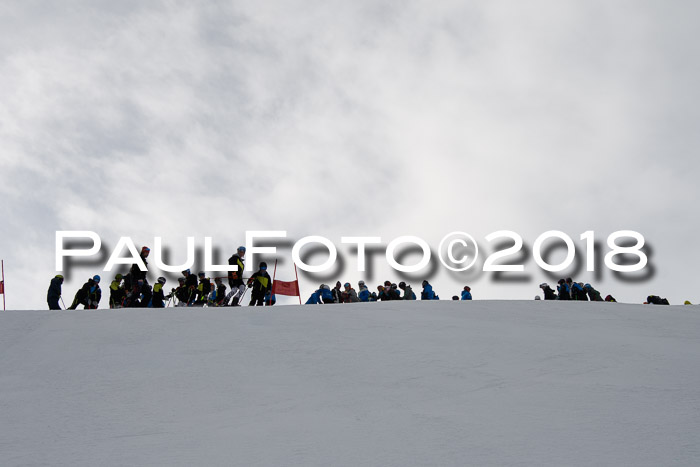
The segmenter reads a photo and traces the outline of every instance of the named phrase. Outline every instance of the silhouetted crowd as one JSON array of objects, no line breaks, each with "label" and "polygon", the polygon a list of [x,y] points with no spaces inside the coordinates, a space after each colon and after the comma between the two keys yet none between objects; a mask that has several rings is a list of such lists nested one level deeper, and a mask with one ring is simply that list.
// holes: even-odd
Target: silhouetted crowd
[{"label": "silhouetted crowd", "polygon": [[[203,270],[195,275],[187,268],[178,279],[178,286],[165,293],[166,278],[160,276],[152,287],[147,280],[147,270],[142,271],[138,264],[133,264],[126,275],[116,274],[109,287],[109,308],[163,308],[168,306],[185,307],[211,307],[240,306],[249,289],[251,298],[248,306],[272,306],[277,302],[272,290],[272,280],[267,271],[267,264],[260,261],[257,271],[244,281],[246,247],[242,246],[228,259],[228,264],[235,267],[226,277],[229,286],[228,293],[222,277],[215,277],[213,283]],[[323,283],[309,297],[305,304],[352,303],[418,299],[411,286],[403,281],[397,284],[387,281],[377,286],[376,291],[370,291],[362,279],[356,291],[349,282],[342,284],[339,280],[333,288]],[[555,291],[546,283],[539,284],[545,300],[601,301],[617,302],[611,294],[605,297],[588,283],[575,282],[570,278],[559,280]],[[99,275],[94,275],[78,290],[68,309],[75,309],[81,305],[86,309],[97,309],[102,297]],[[61,288],[64,279],[62,275],[57,275],[51,280],[47,295],[49,310],[60,310]],[[440,300],[429,281],[423,280],[420,300]],[[465,285],[458,295],[452,296],[452,300],[472,300],[471,288]],[[669,305],[668,299],[650,294],[644,304]],[[144,245],[140,253],[141,260],[146,267],[150,249]],[[542,299],[538,294],[536,300]]]}]

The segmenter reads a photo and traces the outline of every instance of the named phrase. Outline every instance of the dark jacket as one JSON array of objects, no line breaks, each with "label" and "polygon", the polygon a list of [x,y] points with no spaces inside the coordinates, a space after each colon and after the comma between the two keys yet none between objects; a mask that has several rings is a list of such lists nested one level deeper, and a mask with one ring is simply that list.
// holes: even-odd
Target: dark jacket
[{"label": "dark jacket", "polygon": [[547,286],[543,288],[542,289],[544,293],[544,299],[547,300],[556,300],[557,296],[555,292],[550,286]]},{"label": "dark jacket", "polygon": [[63,277],[55,277],[51,280],[47,295],[47,301],[59,300],[61,296],[62,291],[61,286],[63,282]]},{"label": "dark jacket", "polygon": [[153,287],[153,291],[151,301],[153,308],[164,308],[165,293],[164,292],[162,283],[156,283]]},{"label": "dark jacket", "polygon": [[257,296],[264,297],[266,292],[271,291],[272,285],[272,280],[267,271],[261,271],[259,270],[252,275],[248,281],[248,283],[252,288],[251,295]]},{"label": "dark jacket", "polygon": [[245,266],[244,263],[244,259],[237,254],[233,254],[228,260],[228,264],[237,266],[237,270],[228,272],[229,285],[233,288],[244,284],[243,279],[243,274]]}]

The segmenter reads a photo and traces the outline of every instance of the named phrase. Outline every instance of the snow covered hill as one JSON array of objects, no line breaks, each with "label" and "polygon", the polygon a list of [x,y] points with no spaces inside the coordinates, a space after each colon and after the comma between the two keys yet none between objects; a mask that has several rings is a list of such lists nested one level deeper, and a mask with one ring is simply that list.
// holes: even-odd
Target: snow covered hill
[{"label": "snow covered hill", "polygon": [[269,308],[64,311],[19,311],[0,313],[0,463],[4,466],[438,466],[538,465],[700,466],[700,310],[693,306],[660,307],[622,304],[501,301],[450,302],[444,301]]}]

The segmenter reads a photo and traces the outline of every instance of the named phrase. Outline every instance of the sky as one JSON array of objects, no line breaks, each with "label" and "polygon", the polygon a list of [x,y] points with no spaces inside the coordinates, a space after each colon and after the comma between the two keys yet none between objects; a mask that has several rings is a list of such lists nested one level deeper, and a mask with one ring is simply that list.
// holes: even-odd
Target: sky
[{"label": "sky", "polygon": [[[426,270],[408,277],[415,290],[428,277],[443,300],[470,284],[474,298],[535,298],[539,283],[570,275],[626,302],[641,303],[649,293],[665,296],[673,303],[700,300],[692,286],[698,254],[694,205],[698,195],[698,94],[700,45],[695,38],[699,6],[691,2],[550,2],[454,1],[266,2],[61,2],[3,2],[0,9],[0,258],[4,259],[8,309],[45,309],[48,283],[57,272],[65,272],[64,301],[95,273],[111,278],[102,268],[120,237],[130,236],[139,248],[160,235],[171,249],[173,262],[184,261],[186,236],[212,237],[223,261],[245,242],[246,230],[286,230],[291,242],[310,235],[324,236],[343,249],[343,236],[380,236],[384,245],[401,235],[419,236],[435,250],[446,234],[461,230],[474,236],[481,248],[481,258],[469,273],[451,274],[434,257]],[[575,269],[548,276],[534,262],[531,251],[537,236],[552,229],[565,232],[582,248],[581,233],[594,230],[602,259],[610,233],[631,229],[644,235],[650,256],[644,275],[614,274],[599,262],[597,274]],[[55,271],[55,234],[63,230],[94,230],[103,240],[103,257],[68,271]],[[525,275],[482,273],[478,266],[496,248],[484,238],[499,230],[512,230],[523,238]],[[355,256],[346,253],[344,267],[324,276],[301,274],[304,299],[322,282],[367,280],[372,288],[385,280],[401,280],[380,254],[373,260],[372,274],[357,272]],[[279,251],[279,279],[294,279],[290,247]],[[149,270],[151,283],[161,273]]]}]

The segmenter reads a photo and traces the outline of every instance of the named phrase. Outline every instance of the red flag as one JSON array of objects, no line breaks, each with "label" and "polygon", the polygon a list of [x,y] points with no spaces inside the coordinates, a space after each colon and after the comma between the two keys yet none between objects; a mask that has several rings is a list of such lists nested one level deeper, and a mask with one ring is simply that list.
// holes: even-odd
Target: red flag
[{"label": "red flag", "polygon": [[283,281],[277,280],[273,282],[272,290],[272,294],[291,296],[300,296],[299,288],[297,280],[293,281]]}]

